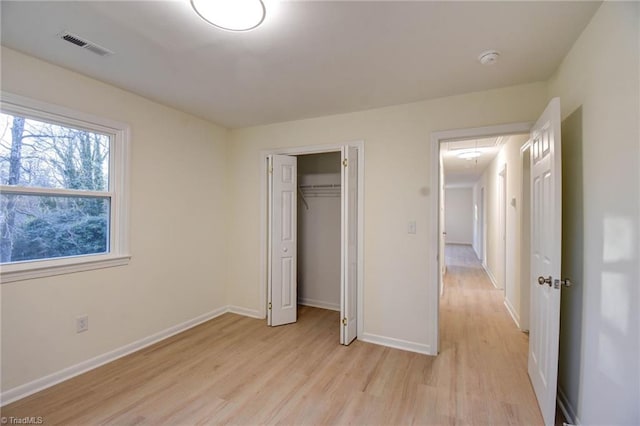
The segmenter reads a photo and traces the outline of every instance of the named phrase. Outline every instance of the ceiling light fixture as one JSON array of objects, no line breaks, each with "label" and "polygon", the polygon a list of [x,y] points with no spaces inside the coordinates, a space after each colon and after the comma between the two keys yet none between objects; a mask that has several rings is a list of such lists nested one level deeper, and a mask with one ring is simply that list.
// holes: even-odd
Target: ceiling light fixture
[{"label": "ceiling light fixture", "polygon": [[480,157],[482,154],[481,152],[476,150],[471,150],[473,151],[466,151],[458,153],[457,156],[459,158],[469,160]]},{"label": "ceiling light fixture", "polygon": [[203,19],[209,23],[219,28],[230,31],[247,31],[257,27],[265,20],[266,10],[262,0],[191,0],[191,4],[196,13]]}]

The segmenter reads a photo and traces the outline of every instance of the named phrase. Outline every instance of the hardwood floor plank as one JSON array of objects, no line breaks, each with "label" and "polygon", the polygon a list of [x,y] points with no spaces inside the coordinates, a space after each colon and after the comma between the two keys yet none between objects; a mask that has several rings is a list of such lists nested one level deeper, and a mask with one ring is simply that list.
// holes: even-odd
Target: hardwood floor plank
[{"label": "hardwood floor plank", "polygon": [[494,288],[469,247],[447,246],[448,273],[445,278],[445,291],[441,303],[441,354],[432,357],[356,341],[348,347],[339,345],[339,312],[299,306],[299,321],[295,324],[272,328],[266,326],[265,321],[227,314],[87,373],[4,407],[1,416],[43,416],[45,424],[76,425],[181,425],[214,424],[243,425],[340,424],[395,425],[502,425],[543,424],[526,371],[528,338],[518,331],[502,303],[502,292]]}]

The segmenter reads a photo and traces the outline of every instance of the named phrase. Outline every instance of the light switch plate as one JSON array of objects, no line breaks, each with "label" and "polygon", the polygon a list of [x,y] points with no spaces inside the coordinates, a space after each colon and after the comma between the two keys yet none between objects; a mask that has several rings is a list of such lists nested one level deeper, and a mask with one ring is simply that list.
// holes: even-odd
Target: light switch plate
[{"label": "light switch plate", "polygon": [[409,221],[408,226],[408,233],[411,234],[416,234],[416,221]]}]

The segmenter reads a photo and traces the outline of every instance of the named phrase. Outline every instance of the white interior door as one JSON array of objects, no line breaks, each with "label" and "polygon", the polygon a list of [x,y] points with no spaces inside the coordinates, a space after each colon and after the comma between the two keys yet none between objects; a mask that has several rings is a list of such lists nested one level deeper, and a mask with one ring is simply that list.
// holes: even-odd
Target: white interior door
[{"label": "white interior door", "polygon": [[561,235],[561,177],[560,102],[558,98],[553,98],[531,131],[531,275],[531,299],[528,371],[546,425],[553,425],[555,420],[558,359],[560,309]]},{"label": "white interior door", "polygon": [[297,192],[297,157],[282,155],[273,155],[268,157],[269,165],[269,176],[268,207],[269,215],[268,258],[268,325],[275,326],[296,322],[297,316]]},{"label": "white interior door", "polygon": [[480,200],[478,209],[479,217],[478,223],[479,229],[479,244],[478,242],[480,254],[479,258],[484,264],[485,254],[485,243],[484,220],[484,186],[480,190]]},{"label": "white interior door", "polygon": [[528,147],[522,151],[522,201],[520,210],[521,216],[521,262],[519,282],[520,282],[520,304],[521,308],[520,317],[520,327],[522,331],[530,331],[530,311],[531,277],[530,266],[531,258],[530,254],[531,216],[530,204],[531,200],[530,191],[531,193],[530,172],[531,163],[530,156],[530,142]]},{"label": "white interior door", "polygon": [[341,344],[348,345],[357,337],[357,291],[358,269],[358,254],[357,250],[358,232],[358,149],[354,147],[344,147],[342,151],[342,233],[342,246],[343,254],[342,258],[341,301],[341,316],[342,320],[341,333]]}]

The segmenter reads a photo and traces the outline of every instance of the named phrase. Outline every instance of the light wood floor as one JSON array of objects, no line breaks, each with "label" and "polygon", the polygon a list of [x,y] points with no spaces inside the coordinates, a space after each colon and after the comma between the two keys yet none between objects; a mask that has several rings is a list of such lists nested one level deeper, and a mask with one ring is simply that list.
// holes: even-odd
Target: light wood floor
[{"label": "light wood floor", "polygon": [[131,355],[9,405],[2,410],[2,416],[42,416],[47,424],[185,425],[196,424],[381,424],[388,425],[425,424],[534,425],[542,422],[526,373],[527,336],[518,331],[503,306],[501,292],[494,289],[468,247],[447,247],[449,266],[441,312],[441,354],[436,358],[356,341],[348,347],[339,346],[338,312],[300,307],[298,324],[268,329],[264,321],[227,314]]}]

